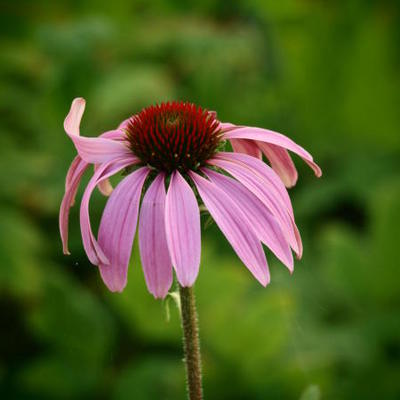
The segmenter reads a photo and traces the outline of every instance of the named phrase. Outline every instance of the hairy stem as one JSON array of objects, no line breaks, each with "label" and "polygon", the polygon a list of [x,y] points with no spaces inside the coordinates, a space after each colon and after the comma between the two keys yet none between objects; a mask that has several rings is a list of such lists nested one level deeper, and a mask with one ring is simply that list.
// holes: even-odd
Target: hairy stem
[{"label": "hairy stem", "polygon": [[199,337],[198,320],[193,287],[181,287],[179,284],[181,307],[184,353],[185,359],[189,400],[203,400],[202,387],[201,360]]}]

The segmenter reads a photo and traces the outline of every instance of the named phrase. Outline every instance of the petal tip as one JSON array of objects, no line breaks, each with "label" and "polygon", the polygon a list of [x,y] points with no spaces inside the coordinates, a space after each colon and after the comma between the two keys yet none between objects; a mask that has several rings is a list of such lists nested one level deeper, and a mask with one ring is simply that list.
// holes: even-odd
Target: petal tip
[{"label": "petal tip", "polygon": [[270,278],[269,274],[266,278],[261,281],[260,282],[263,287],[267,287],[270,283]]},{"label": "petal tip", "polygon": [[110,291],[114,293],[122,293],[126,286],[127,282],[125,279],[125,281],[117,282],[114,280],[109,280],[102,276],[103,281],[106,286],[108,289]]},{"label": "petal tip", "polygon": [[283,263],[286,267],[291,275],[292,275],[292,274],[294,270],[294,264],[293,257],[291,260],[287,260],[284,262]]},{"label": "petal tip", "polygon": [[286,188],[290,188],[294,187],[297,183],[298,179],[298,174],[296,170],[296,174],[291,177],[287,177],[284,179],[282,179],[284,184]]},{"label": "petal tip", "polygon": [[109,182],[107,181],[103,181],[99,183],[97,187],[99,191],[103,196],[108,197],[112,194],[113,190],[113,188]]},{"label": "petal tip", "polygon": [[76,97],[78,98],[74,98],[74,100],[72,102],[72,106],[77,105],[81,106],[86,105],[86,100],[82,97]]},{"label": "petal tip", "polygon": [[313,170],[316,177],[320,178],[322,175],[322,170],[319,166],[319,165],[314,162],[309,166],[311,166]]},{"label": "petal tip", "polygon": [[151,293],[156,300],[164,300],[168,293],[168,291],[164,292],[151,292]]},{"label": "petal tip", "polygon": [[289,181],[284,181],[285,187],[289,189],[294,187],[296,185],[297,181],[297,178],[295,181],[287,182]]},{"label": "petal tip", "polygon": [[193,277],[183,276],[184,277],[180,276],[177,273],[177,279],[179,283],[182,287],[192,287],[196,281],[197,275]]},{"label": "petal tip", "polygon": [[70,108],[69,112],[64,121],[64,128],[65,132],[69,135],[75,136],[79,136],[79,127],[81,119],[85,109],[86,102],[84,98],[78,97],[73,100]]}]

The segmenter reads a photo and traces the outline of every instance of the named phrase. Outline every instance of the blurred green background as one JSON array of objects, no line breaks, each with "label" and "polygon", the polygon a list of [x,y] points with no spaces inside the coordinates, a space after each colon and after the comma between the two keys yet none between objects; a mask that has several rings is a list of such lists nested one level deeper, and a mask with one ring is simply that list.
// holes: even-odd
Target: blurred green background
[{"label": "blurred green background", "polygon": [[[81,132],[86,135],[98,135],[148,104],[173,99],[189,100],[216,111],[222,121],[266,127],[285,133],[309,150],[325,172],[319,181],[298,158],[299,184],[290,192],[305,248],[303,259],[297,263],[293,276],[269,254],[273,282],[264,290],[251,276],[214,225],[203,232],[202,266],[196,286],[200,319],[206,399],[400,399],[400,299],[398,249],[400,234],[400,10],[398,1],[348,0],[333,1],[301,0],[247,0],[186,2],[182,0],[148,0],[14,1],[0,2],[0,146],[1,150],[0,229],[0,399],[184,399],[184,384],[179,317],[171,302],[169,323],[163,302],[154,300],[146,290],[137,250],[134,255],[127,288],[122,295],[107,292],[95,268],[88,262],[81,243],[77,207],[72,210],[70,228],[71,257],[63,256],[58,231],[58,208],[63,194],[65,174],[75,152],[61,125],[73,98],[82,95],[88,102]],[[105,202],[97,192],[91,204],[92,221],[98,221]]]}]

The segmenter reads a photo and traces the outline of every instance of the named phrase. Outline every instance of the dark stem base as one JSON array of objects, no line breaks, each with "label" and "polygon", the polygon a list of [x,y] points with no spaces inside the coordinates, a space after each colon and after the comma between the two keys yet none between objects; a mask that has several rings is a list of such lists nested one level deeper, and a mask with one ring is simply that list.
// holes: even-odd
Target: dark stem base
[{"label": "dark stem base", "polygon": [[201,363],[198,325],[198,321],[193,287],[183,287],[179,286],[181,305],[184,350],[187,378],[187,382],[189,398],[191,400],[203,400],[202,386]]}]

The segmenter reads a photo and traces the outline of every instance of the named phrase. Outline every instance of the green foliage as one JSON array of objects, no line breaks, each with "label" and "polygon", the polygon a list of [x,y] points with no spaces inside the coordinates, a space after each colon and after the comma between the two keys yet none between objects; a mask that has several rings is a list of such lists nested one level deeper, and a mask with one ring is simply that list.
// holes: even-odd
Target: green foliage
[{"label": "green foliage", "polygon": [[[127,287],[123,294],[108,293],[82,250],[77,206],[70,214],[70,257],[62,256],[57,223],[66,170],[75,152],[64,132],[61,125],[73,97],[82,96],[88,99],[82,134],[93,136],[107,130],[150,103],[174,99],[190,100],[217,112],[220,120],[265,127],[288,134],[313,154],[325,173],[318,182],[299,160],[299,184],[290,192],[304,244],[304,258],[296,263],[293,277],[269,254],[272,282],[266,289],[258,285],[235,255],[214,223],[203,231],[202,266],[196,286],[207,399],[397,399],[400,392],[400,331],[397,245],[400,237],[400,112],[400,85],[399,68],[400,8],[391,0],[378,2],[354,0],[337,2],[237,0],[231,2],[210,0],[190,4],[179,0],[48,2],[9,1],[0,14],[0,135],[2,182],[0,189],[0,397],[6,399],[177,399],[184,398],[184,376],[178,311],[171,300],[167,320],[164,302],[154,300],[145,287],[136,244]],[[105,201],[96,193],[91,204],[92,225],[97,226]]]}]

